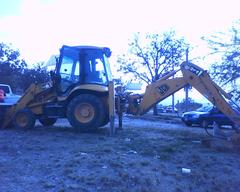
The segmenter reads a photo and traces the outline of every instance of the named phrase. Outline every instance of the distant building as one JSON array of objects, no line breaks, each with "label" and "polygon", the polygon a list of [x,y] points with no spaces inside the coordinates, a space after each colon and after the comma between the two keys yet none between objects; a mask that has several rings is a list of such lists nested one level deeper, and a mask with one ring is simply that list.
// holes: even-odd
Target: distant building
[{"label": "distant building", "polygon": [[134,93],[135,94],[142,94],[146,91],[145,90],[144,86],[140,83],[129,83],[125,86],[127,91],[130,92]]},{"label": "distant building", "polygon": [[49,59],[49,60],[45,62],[45,66],[47,66],[47,70],[50,71],[50,70],[54,70],[56,65],[56,59],[57,55],[52,55]]}]

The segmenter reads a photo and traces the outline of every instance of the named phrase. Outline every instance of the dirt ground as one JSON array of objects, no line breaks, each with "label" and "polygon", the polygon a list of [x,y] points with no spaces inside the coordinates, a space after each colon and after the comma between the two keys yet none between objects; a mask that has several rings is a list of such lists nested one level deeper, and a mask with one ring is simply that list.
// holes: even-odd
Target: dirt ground
[{"label": "dirt ground", "polygon": [[[203,129],[196,127],[189,128],[182,124],[179,119],[170,117],[166,118],[148,118],[146,117],[142,119],[129,116],[124,118],[123,130],[117,132],[115,137],[108,137],[108,125],[102,128],[96,133],[78,133],[63,120],[59,120],[55,126],[49,127],[43,127],[38,124],[33,130],[25,131],[13,129],[0,130],[0,191],[4,192],[39,191],[57,191],[61,192],[65,191],[118,192],[135,191],[139,192],[174,191],[179,192],[194,191],[207,191],[211,192],[216,191],[226,191],[233,192],[240,191],[240,154],[236,151],[210,148],[202,144],[202,140],[208,138]],[[191,173],[186,173],[182,172],[182,168],[190,169]]]}]

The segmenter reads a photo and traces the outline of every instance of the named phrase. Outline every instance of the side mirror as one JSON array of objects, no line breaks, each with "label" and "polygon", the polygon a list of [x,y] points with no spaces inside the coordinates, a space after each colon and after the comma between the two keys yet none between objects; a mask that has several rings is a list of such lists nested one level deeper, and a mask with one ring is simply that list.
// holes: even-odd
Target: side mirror
[{"label": "side mirror", "polygon": [[111,52],[110,48],[105,47],[104,46],[103,51],[107,58],[108,57],[109,58],[110,57],[112,52]]}]

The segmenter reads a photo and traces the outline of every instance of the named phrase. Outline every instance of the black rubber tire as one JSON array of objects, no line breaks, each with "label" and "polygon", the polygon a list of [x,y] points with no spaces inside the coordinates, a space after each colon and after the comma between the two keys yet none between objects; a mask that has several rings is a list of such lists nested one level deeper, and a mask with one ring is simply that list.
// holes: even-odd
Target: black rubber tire
[{"label": "black rubber tire", "polygon": [[107,113],[106,115],[103,122],[100,126],[101,127],[102,127],[108,124],[109,122],[109,115]]},{"label": "black rubber tire", "polygon": [[44,118],[39,118],[39,122],[44,126],[51,126],[55,124],[57,120],[57,118],[52,118],[42,117]]},{"label": "black rubber tire", "polygon": [[192,123],[188,122],[184,122],[186,126],[192,127],[190,126],[192,126]]},{"label": "black rubber tire", "polygon": [[210,125],[208,121],[206,120],[202,120],[201,124],[199,125],[203,128],[208,128],[209,124]]},{"label": "black rubber tire", "polygon": [[15,128],[24,130],[31,129],[34,127],[36,120],[36,118],[34,114],[30,109],[26,108],[25,108],[23,109],[22,109],[16,112],[16,113],[13,118],[13,124]]},{"label": "black rubber tire", "polygon": [[[105,119],[107,113],[106,112],[106,108],[100,98],[94,95],[90,94],[84,94],[76,97],[69,102],[67,109],[67,117],[69,122],[72,126],[73,127],[80,131],[85,131],[83,132],[89,131],[93,131],[95,130],[102,125]],[[80,118],[84,118],[81,113],[85,113],[84,112],[78,113],[76,111],[81,112],[78,110],[83,109],[79,106],[81,105],[85,105],[91,109],[93,113],[94,114],[89,114],[92,115],[93,116],[89,118],[89,121],[86,120],[85,122],[80,120]],[[79,116],[77,117],[75,116],[76,112]]]}]

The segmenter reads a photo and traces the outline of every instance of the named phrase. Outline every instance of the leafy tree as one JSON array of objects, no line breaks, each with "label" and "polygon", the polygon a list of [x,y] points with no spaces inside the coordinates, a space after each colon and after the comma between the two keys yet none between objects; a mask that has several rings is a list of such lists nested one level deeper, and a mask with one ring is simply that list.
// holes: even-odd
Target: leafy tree
[{"label": "leafy tree", "polygon": [[41,63],[37,63],[37,64],[32,67],[34,68],[28,68],[24,69],[20,82],[21,82],[21,85],[20,85],[25,91],[31,84],[32,83],[43,83],[48,81],[50,77],[47,71],[47,67],[45,66],[43,62]]},{"label": "leafy tree", "polygon": [[240,101],[240,59],[240,20],[236,21],[228,32],[220,32],[210,36],[211,37],[203,37],[204,40],[208,42],[208,44],[212,51],[212,56],[213,54],[215,58],[219,58],[216,62],[212,64],[210,72],[215,80],[217,80],[224,89],[229,91],[234,97],[236,100]]},{"label": "leafy tree", "polygon": [[35,82],[37,83],[41,83],[46,82],[49,78],[46,68],[43,63],[39,63],[33,66],[33,68],[28,68],[28,66],[24,60],[20,58],[20,54],[19,50],[15,49],[10,45],[8,45],[4,43],[0,43],[0,83],[8,84],[12,87],[14,91],[17,89],[23,90],[23,91],[27,89],[31,83]]},{"label": "leafy tree", "polygon": [[0,43],[0,83],[3,83],[10,84],[14,90],[17,87],[18,81],[22,73],[24,68],[28,65],[26,63],[22,58],[21,60],[19,50],[12,48],[11,46],[4,43]]},{"label": "leafy tree", "polygon": [[[146,83],[146,84],[150,84],[156,81],[168,73],[174,70],[174,68],[179,66],[184,55],[187,45],[184,39],[177,37],[175,31],[170,31],[160,34],[150,34],[150,33],[143,35],[139,33],[135,34],[133,39],[129,42],[129,49],[128,53],[118,57],[118,62],[120,65],[120,71],[126,74],[131,74],[135,80],[139,80]],[[154,114],[157,114],[156,107],[154,109]],[[126,80],[126,78],[122,80]]]}]

